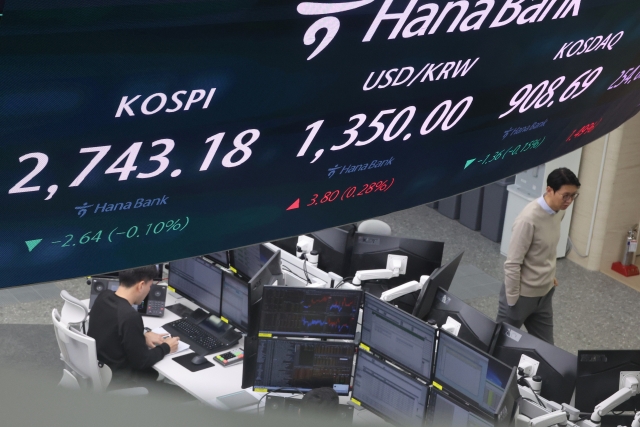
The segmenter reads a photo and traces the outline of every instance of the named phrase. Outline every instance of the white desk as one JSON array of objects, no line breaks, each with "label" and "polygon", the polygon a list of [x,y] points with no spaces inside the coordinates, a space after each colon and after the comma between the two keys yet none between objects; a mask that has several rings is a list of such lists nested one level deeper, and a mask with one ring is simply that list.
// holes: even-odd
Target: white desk
[{"label": "white desk", "polygon": [[[241,390],[243,364],[239,363],[228,367],[224,367],[217,363],[212,361],[214,354],[206,356],[207,361],[212,362],[214,366],[193,373],[171,359],[194,352],[190,350],[181,353],[168,355],[162,360],[154,365],[154,369],[161,375],[179,386],[199,400],[216,408],[227,409],[215,398]],[[172,312],[165,310],[165,315],[161,318],[143,316],[145,326],[153,329],[180,318]],[[178,303],[194,310],[198,308],[195,304],[168,291],[167,295],[166,306]],[[243,347],[243,338],[235,347],[216,353],[217,354]],[[247,390],[259,399],[263,393],[257,393]]]},{"label": "white desk", "polygon": [[[166,378],[202,402],[219,409],[229,409],[216,398],[241,391],[243,364],[239,363],[225,368],[212,360],[214,355],[243,347],[244,338],[235,347],[205,357],[215,366],[195,372],[191,372],[171,359],[187,354],[195,354],[190,350],[176,354],[169,354],[153,366],[160,376]],[[355,408],[354,412],[353,423],[359,425],[372,425],[390,427],[384,420],[367,410]],[[166,310],[163,317],[151,317],[143,316],[144,326],[153,329],[180,318],[170,311]],[[178,303],[194,310],[198,308],[194,303],[171,292],[167,292],[166,307]],[[250,388],[244,390],[259,399],[267,393],[254,392]],[[241,409],[244,412],[257,412],[256,406],[252,405]],[[340,404],[346,404],[350,400],[348,396],[340,396]],[[272,393],[272,395],[287,397],[291,394],[284,394]],[[261,405],[263,409],[266,399],[262,399]],[[83,301],[88,308],[89,299]]]}]

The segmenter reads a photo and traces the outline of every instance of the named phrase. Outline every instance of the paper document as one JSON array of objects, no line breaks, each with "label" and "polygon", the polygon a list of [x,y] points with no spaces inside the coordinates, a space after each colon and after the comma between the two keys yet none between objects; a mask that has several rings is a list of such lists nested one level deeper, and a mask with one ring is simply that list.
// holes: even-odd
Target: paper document
[{"label": "paper document", "polygon": [[[182,341],[179,341],[178,346],[178,348],[176,352],[170,354],[176,354],[184,351],[189,349],[190,345]],[[163,336],[166,335],[170,335],[164,328],[160,327],[153,329],[152,332],[156,333]]]}]

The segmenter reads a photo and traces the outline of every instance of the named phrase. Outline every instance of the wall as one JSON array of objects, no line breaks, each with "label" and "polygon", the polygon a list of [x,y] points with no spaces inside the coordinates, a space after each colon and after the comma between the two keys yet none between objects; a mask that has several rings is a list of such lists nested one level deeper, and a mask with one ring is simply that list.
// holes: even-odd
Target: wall
[{"label": "wall", "polygon": [[[575,247],[567,258],[590,270],[599,270],[609,274],[612,263],[621,259],[627,230],[634,224],[640,223],[640,116],[636,116],[625,124],[608,135],[584,147],[579,176],[581,183],[580,196],[576,201],[572,221],[570,235]],[[594,207],[596,213],[589,251],[587,258],[580,257],[577,253],[585,254],[588,248],[589,232],[593,217]],[[604,153],[604,160],[599,195],[597,187]]]}]

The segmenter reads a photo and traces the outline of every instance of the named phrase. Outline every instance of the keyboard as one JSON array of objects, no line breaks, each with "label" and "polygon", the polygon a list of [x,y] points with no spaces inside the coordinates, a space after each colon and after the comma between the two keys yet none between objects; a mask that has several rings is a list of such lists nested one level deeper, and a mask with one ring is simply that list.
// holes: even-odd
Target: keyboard
[{"label": "keyboard", "polygon": [[[197,325],[185,319],[180,319],[163,326],[165,330],[176,336],[180,337],[180,339],[190,345],[196,353],[201,353],[204,349],[207,354],[228,348],[230,344],[208,333]],[[198,349],[199,347],[203,350]]]}]

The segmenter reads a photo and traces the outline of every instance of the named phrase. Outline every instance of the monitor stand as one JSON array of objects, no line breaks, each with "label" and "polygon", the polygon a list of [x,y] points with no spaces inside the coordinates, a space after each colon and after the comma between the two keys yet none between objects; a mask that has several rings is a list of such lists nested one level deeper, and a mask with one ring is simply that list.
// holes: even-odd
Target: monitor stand
[{"label": "monitor stand", "polygon": [[199,308],[198,308],[189,315],[189,317],[193,320],[195,324],[199,324],[210,317],[212,315],[206,311]]},{"label": "monitor stand", "polygon": [[178,316],[182,318],[190,316],[193,312],[193,310],[179,303],[177,303],[170,306],[168,306],[165,308]]}]

